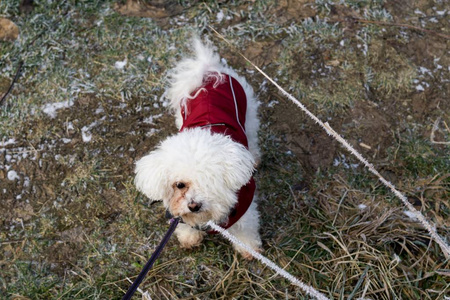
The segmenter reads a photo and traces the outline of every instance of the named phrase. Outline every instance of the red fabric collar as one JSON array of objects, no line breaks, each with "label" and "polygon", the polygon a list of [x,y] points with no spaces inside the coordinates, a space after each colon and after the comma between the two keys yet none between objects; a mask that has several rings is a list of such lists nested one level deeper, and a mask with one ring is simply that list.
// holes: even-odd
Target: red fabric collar
[{"label": "red fabric collar", "polygon": [[[189,128],[201,127],[210,130],[213,132],[230,136],[234,141],[242,144],[248,149],[248,141],[245,132],[245,119],[247,107],[247,101],[245,92],[237,80],[230,76],[222,73],[222,79],[218,85],[215,80],[211,80],[204,82],[203,86],[192,93],[192,97],[198,93],[196,97],[187,101],[186,107],[181,106],[181,112],[183,119],[183,124],[179,132]],[[230,213],[228,220],[225,224],[220,224],[221,227],[228,229],[238,221],[245,213],[250,206],[253,198],[256,187],[255,181],[252,177],[249,182],[238,191],[238,201],[235,207]],[[217,232],[211,231],[207,233],[213,234]]]}]

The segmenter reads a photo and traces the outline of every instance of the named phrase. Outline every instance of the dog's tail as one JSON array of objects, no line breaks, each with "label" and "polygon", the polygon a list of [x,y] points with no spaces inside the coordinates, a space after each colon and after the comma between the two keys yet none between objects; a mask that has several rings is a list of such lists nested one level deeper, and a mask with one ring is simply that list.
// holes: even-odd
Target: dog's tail
[{"label": "dog's tail", "polygon": [[169,87],[167,91],[166,96],[170,101],[171,108],[175,110],[179,109],[180,105],[184,105],[191,97],[191,93],[201,87],[205,78],[212,77],[218,84],[222,79],[221,73],[222,69],[220,58],[216,52],[216,49],[209,40],[201,41],[199,37],[194,37],[191,42],[193,53],[192,57],[187,57],[180,61],[168,74]]}]

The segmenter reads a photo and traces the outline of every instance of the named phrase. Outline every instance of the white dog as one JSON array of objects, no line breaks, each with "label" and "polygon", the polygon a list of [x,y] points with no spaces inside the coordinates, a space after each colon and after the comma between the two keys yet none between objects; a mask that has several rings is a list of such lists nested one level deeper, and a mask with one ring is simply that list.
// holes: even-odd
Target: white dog
[{"label": "white dog", "polygon": [[[189,248],[199,245],[207,232],[195,229],[210,220],[224,228],[255,250],[260,252],[261,242],[259,234],[259,215],[254,195],[255,186],[252,174],[260,156],[257,133],[259,128],[259,121],[257,117],[258,102],[252,89],[245,80],[233,70],[222,63],[209,41],[204,44],[198,39],[193,39],[194,57],[183,59],[168,75],[170,85],[166,94],[175,115],[179,133],[163,141],[156,149],[137,161],[135,183],[138,189],[152,200],[163,200],[164,205],[171,215],[182,218],[183,223],[178,226],[175,232],[182,247]],[[250,254],[238,246],[234,248],[246,258],[251,258]]]}]

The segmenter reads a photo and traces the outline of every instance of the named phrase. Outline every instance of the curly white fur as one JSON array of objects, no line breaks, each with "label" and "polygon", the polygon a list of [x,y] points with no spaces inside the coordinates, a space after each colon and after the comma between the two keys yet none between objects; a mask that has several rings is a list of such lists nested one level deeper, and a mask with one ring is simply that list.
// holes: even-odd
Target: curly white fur
[{"label": "curly white fur", "polygon": [[215,52],[215,48],[207,39],[204,44],[200,39],[194,38],[192,43],[194,56],[186,58],[180,62],[169,72],[168,77],[170,85],[165,96],[170,100],[170,105],[174,112],[178,129],[182,127],[181,105],[191,98],[190,94],[201,86],[205,77],[209,79],[213,78],[218,84],[222,78],[215,75],[224,73],[229,75],[236,79],[242,86],[247,97],[247,107],[245,127],[249,145],[249,150],[258,162],[260,158],[260,152],[258,144],[258,132],[260,124],[257,114],[259,103],[254,93],[253,89],[242,76],[238,75],[234,70],[221,62],[220,58]]},{"label": "curly white fur", "polygon": [[[213,76],[216,83],[221,83],[223,73],[233,76],[242,86],[247,96],[246,131],[249,144],[249,150],[239,143],[234,142],[229,136],[213,133],[207,129],[195,128],[182,131],[162,142],[156,149],[137,161],[135,183],[137,188],[151,199],[163,201],[165,207],[175,216],[182,216],[186,224],[180,224],[175,232],[182,246],[188,248],[198,245],[204,237],[204,232],[195,230],[191,226],[203,224],[210,220],[219,223],[226,222],[228,215],[237,202],[237,191],[249,181],[260,155],[257,138],[259,123],[257,116],[258,102],[253,91],[244,78],[237,75],[235,71],[221,63],[210,42],[203,43],[198,39],[193,39],[194,57],[183,59],[168,75],[170,85],[166,94],[174,111],[178,128],[182,126],[181,106],[192,99],[191,94],[202,86],[205,78],[209,79]],[[228,229],[255,250],[259,250],[261,246],[259,234],[259,217],[254,200],[251,206],[240,220]],[[237,248],[244,256],[248,257],[244,250]],[[190,206],[195,206],[198,211],[193,212]]]},{"label": "curly white fur", "polygon": [[[200,196],[213,214],[213,219],[220,221],[229,214],[229,208],[237,204],[236,191],[250,180],[254,166],[254,159],[248,150],[242,145],[233,141],[230,137],[218,134],[213,134],[208,130],[197,128],[183,131],[165,140],[153,151],[139,160],[136,165],[136,174],[135,183],[139,190],[146,194],[150,199],[163,200],[166,207],[169,207],[169,200],[171,196],[173,182],[188,181],[192,184],[189,197],[197,200]],[[189,213],[187,205],[184,212]]]}]

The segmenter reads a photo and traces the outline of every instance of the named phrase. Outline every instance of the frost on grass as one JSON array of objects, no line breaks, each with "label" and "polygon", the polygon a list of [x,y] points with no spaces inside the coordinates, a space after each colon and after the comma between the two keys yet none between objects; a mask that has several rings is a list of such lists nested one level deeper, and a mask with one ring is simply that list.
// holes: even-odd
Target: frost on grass
[{"label": "frost on grass", "polygon": [[[402,76],[395,75],[406,73],[409,69],[400,65],[401,72],[391,72],[390,68],[379,80],[376,75],[385,69],[376,67],[379,61],[371,63],[370,59],[379,52],[379,38],[374,30],[360,31],[366,26],[355,26],[354,30],[361,29],[355,35],[342,32],[344,25],[335,25],[329,20],[323,20],[325,12],[320,15],[320,19],[314,18],[304,22],[293,22],[292,26],[288,24],[280,24],[274,19],[278,14],[268,14],[266,9],[279,4],[271,0],[266,5],[265,1],[251,2],[251,8],[249,5],[228,7],[233,1],[214,6],[214,2],[202,3],[198,9],[172,19],[170,32],[162,30],[156,26],[154,20],[121,17],[104,1],[71,1],[62,3],[67,9],[69,18],[61,17],[61,14],[48,15],[51,10],[45,11],[42,7],[40,12],[27,21],[21,21],[26,45],[36,36],[42,26],[49,29],[37,39],[34,47],[30,47],[27,56],[27,63],[32,66],[37,65],[46,65],[34,73],[32,69],[27,69],[27,75],[21,78],[24,87],[33,87],[34,93],[27,93],[28,97],[12,95],[18,98],[14,103],[24,103],[23,106],[11,107],[12,112],[23,112],[22,108],[29,103],[34,104],[30,109],[36,109],[41,112],[47,102],[62,103],[66,100],[78,101],[77,106],[87,115],[80,118],[73,108],[62,110],[58,106],[48,105],[54,116],[61,119],[56,122],[45,114],[32,114],[33,119],[44,116],[45,130],[38,130],[28,135],[25,122],[25,136],[33,138],[32,146],[19,135],[6,131],[0,138],[0,183],[3,183],[0,192],[9,197],[10,191],[23,183],[24,193],[11,195],[11,199],[29,200],[42,214],[33,215],[35,227],[25,222],[25,230],[11,220],[11,228],[16,224],[16,229],[11,229],[10,237],[23,241],[24,235],[35,236],[42,236],[42,240],[36,240],[31,249],[36,253],[45,253],[44,262],[52,267],[47,269],[42,268],[44,278],[50,278],[48,283],[51,289],[30,294],[29,298],[43,298],[51,293],[63,295],[67,298],[85,298],[101,290],[100,298],[117,298],[118,288],[109,282],[121,282],[120,290],[124,288],[122,272],[116,272],[116,263],[124,262],[117,266],[129,274],[134,272],[133,262],[135,256],[126,254],[147,232],[134,229],[150,225],[152,230],[161,224],[160,220],[142,209],[133,190],[129,192],[123,188],[123,183],[131,185],[132,175],[130,158],[140,156],[145,149],[160,140],[159,132],[165,130],[165,125],[157,116],[169,105],[162,95],[164,89],[161,76],[181,52],[180,46],[187,35],[184,31],[194,22],[201,23],[201,18],[213,23],[219,21],[223,24],[216,24],[218,30],[228,34],[239,47],[253,48],[252,38],[258,43],[261,39],[269,40],[283,38],[282,48],[286,48],[283,60],[286,64],[280,72],[272,70],[281,80],[288,81],[282,78],[293,78],[293,83],[285,84],[306,98],[311,98],[312,92],[307,92],[311,86],[315,92],[313,100],[322,103],[352,103],[350,99],[358,99],[364,94],[359,87],[360,70],[368,84],[366,88],[377,92],[395,77],[404,77],[402,84],[392,86],[392,91],[408,83],[408,96],[419,83],[426,90],[432,88],[421,82],[433,83],[432,75],[442,83],[448,82],[448,66],[446,58],[436,57],[434,66],[429,63],[422,67],[410,65],[414,71]],[[316,237],[312,240],[301,231],[301,236],[296,236],[299,227],[286,226],[281,234],[276,239],[290,241],[280,246],[268,237],[269,242],[280,257],[275,258],[289,261],[293,257],[285,256],[283,249],[302,247],[296,260],[303,261],[302,255],[309,255],[314,264],[324,271],[324,276],[316,284],[321,289],[332,287],[328,293],[336,295],[337,290],[348,296],[354,288],[349,281],[340,282],[340,278],[364,278],[358,265],[368,263],[373,265],[353,300],[361,295],[362,290],[367,291],[373,299],[383,298],[383,292],[374,292],[379,286],[388,285],[393,287],[391,293],[384,298],[397,294],[401,298],[416,293],[415,287],[409,285],[404,273],[413,276],[422,265],[416,264],[410,268],[408,255],[401,255],[406,259],[393,268],[398,262],[392,258],[392,251],[390,244],[385,252],[384,244],[376,243],[379,236],[385,236],[383,227],[389,230],[396,225],[391,218],[375,229],[370,234],[365,234],[357,249],[353,248],[355,238],[360,232],[360,226],[368,226],[377,215],[365,211],[376,211],[377,207],[369,203],[367,193],[358,193],[348,188],[349,197],[345,198],[339,212],[344,215],[343,225],[356,213],[362,222],[348,229],[351,234],[343,235],[343,241],[351,253],[368,253],[369,257],[359,255],[356,269],[346,266],[344,276],[335,276],[341,272],[337,267],[341,262],[344,267],[346,262],[334,261],[330,263],[322,260],[321,247],[312,247],[309,254],[301,244],[289,242],[299,240],[314,244]],[[159,281],[157,285],[147,285],[150,294],[158,298],[163,297],[159,291],[164,289],[171,291],[175,288],[179,294],[197,293],[195,289],[201,292],[208,290],[222,292],[214,285],[208,286],[210,280],[199,287],[196,279],[186,285],[184,281],[190,277],[185,276],[185,268],[195,276],[199,274],[195,262],[206,257],[206,265],[215,271],[214,278],[223,278],[222,268],[216,268],[218,255],[221,265],[232,264],[233,250],[220,246],[220,252],[211,251],[190,253],[192,260],[191,264],[178,263],[179,253],[169,251],[164,258],[166,262],[175,259],[166,273],[184,275],[169,281],[165,280]],[[81,222],[86,225],[86,235],[95,245],[85,242],[83,248],[79,250],[79,257],[75,255],[64,270],[69,270],[64,280],[53,271],[54,261],[51,257],[60,257],[67,254],[64,249],[74,246],[73,242],[59,241],[52,246],[48,241],[61,234],[58,230],[67,228],[71,230]],[[237,269],[229,274],[230,282],[236,282],[239,286],[249,298],[302,298],[294,290],[289,288],[290,295],[285,295],[285,289],[278,290],[280,283],[276,277],[273,282],[266,279],[273,275],[270,271],[259,272],[253,289],[246,289],[240,275],[244,269]],[[13,292],[17,294],[27,294],[27,286],[35,283],[35,264],[21,270],[16,269],[23,263],[15,259],[5,260],[7,271],[1,275],[6,277],[5,282],[11,297]],[[263,177],[270,177],[270,185],[263,191],[267,197],[263,204],[267,205],[274,195],[282,195],[286,188],[285,183],[296,177],[289,171],[285,178],[277,174],[277,169],[268,165],[262,167]],[[325,1],[323,5],[330,3],[329,8],[333,5],[345,5],[349,10],[353,7],[359,7],[356,15],[364,14],[367,18],[377,20],[385,19],[390,16],[379,6],[359,1]],[[327,176],[324,180],[317,176],[317,185],[311,185],[311,195],[325,194],[328,201],[323,201],[324,205],[335,198],[334,191],[338,202],[341,197],[342,183],[331,185]],[[321,210],[328,214],[323,213],[323,219],[318,220],[316,214],[304,214],[306,219],[302,218],[306,228],[313,223],[312,230],[319,233],[325,231],[335,216],[334,211]],[[429,289],[422,289],[423,299],[429,299],[425,293],[447,287],[442,279],[435,277],[420,282],[420,286],[429,286]],[[274,108],[270,113],[282,106],[272,95],[273,90],[262,86],[259,90],[266,106]],[[310,201],[305,209],[301,204],[293,209],[283,209],[282,214],[287,214],[288,218],[296,218],[304,212],[312,211],[309,205],[322,205],[321,201]],[[353,72],[357,73],[357,85],[352,85],[348,82],[349,77],[334,77],[337,71],[329,70],[328,64],[337,60],[347,76],[353,76]],[[359,175],[353,170],[358,165],[352,165],[353,161],[339,155],[335,161],[341,171]],[[298,61],[303,57],[305,62],[312,60],[310,64],[301,63],[300,69],[306,70],[312,74],[310,83],[306,83],[297,73],[286,71],[299,66]],[[71,268],[74,264],[84,267],[75,270],[93,274],[92,267],[99,276],[80,281]],[[330,239],[322,239],[323,244],[330,249],[336,257],[346,257],[344,249],[340,250]],[[45,172],[49,165],[53,168],[64,164],[63,169],[68,168],[68,178],[61,183],[61,174]],[[237,63],[227,51],[227,47],[222,43],[217,43],[219,50],[242,72],[246,72],[246,67]],[[106,190],[117,190],[118,198],[117,204],[108,194],[96,195],[97,187]],[[312,278],[314,272],[296,268],[292,263],[289,267],[303,278]],[[295,155],[281,144],[273,150],[276,155],[286,153],[286,157],[294,159]],[[38,201],[44,198],[36,195],[46,193],[47,189],[57,191],[64,191],[63,195],[45,195],[50,200],[43,204]],[[31,176],[32,181],[23,173],[25,168],[33,165],[42,170]],[[40,139],[41,132],[46,133],[51,126],[61,126],[48,133],[56,134],[44,139],[45,144],[36,144]],[[15,66],[9,58],[5,58],[4,68],[11,78]],[[432,246],[422,258],[423,265],[432,260],[436,261]],[[23,114],[17,113],[14,120],[7,118],[2,125],[17,124]],[[121,245],[116,253],[122,255],[119,261],[112,255],[111,244]],[[128,215],[119,203],[126,203],[133,208]],[[275,220],[267,223],[266,230],[281,225]],[[330,104],[330,111],[323,112],[324,116],[333,116],[336,109]],[[127,126],[116,126],[117,123],[134,122],[131,132]],[[255,84],[261,80],[247,70],[249,77]],[[404,28],[408,36],[403,38],[406,42],[416,35]],[[25,49],[14,50],[9,53],[10,57],[15,57]],[[390,38],[394,28],[384,31],[384,37]],[[385,276],[384,269],[391,260],[395,262],[387,269],[389,276]],[[409,247],[410,240],[407,234],[402,247]],[[123,169],[116,171],[116,161],[120,159]],[[105,239],[94,238],[101,232],[107,232]],[[103,169],[111,170],[104,173],[112,176],[96,176]],[[418,257],[422,257],[420,245],[413,245],[417,251]],[[35,162],[24,161],[19,166],[19,160],[27,156],[27,160],[37,159]],[[400,210],[401,222],[410,221]],[[329,58],[322,61],[320,53],[324,51]],[[212,298],[218,294],[204,294],[199,297]],[[364,62],[360,67],[355,60],[355,55]],[[399,231],[389,232],[394,241]],[[268,58],[272,62],[280,59],[275,55]],[[339,81],[343,84],[329,86],[332,81]],[[56,1],[48,1],[48,5],[57,7]],[[370,255],[372,248],[377,258],[375,261]],[[32,261],[33,257],[24,255],[24,260]],[[16,0],[5,0],[0,3],[14,3]],[[229,285],[229,291],[234,291],[237,286]],[[272,135],[263,142],[272,143]],[[50,246],[51,251],[45,252],[40,250]],[[342,226],[337,217],[335,227]],[[379,282],[376,278],[386,278],[386,282]],[[232,16],[237,17],[231,22],[225,22]],[[372,190],[364,180],[363,187]],[[26,150],[14,145],[27,145]],[[69,213],[56,213],[62,208]],[[444,17],[436,12],[436,20]],[[303,203],[303,198],[299,198],[295,203]],[[136,252],[142,254],[146,252],[145,248]],[[275,128],[266,124],[268,131]],[[127,138],[121,140],[116,138],[122,135]],[[428,263],[428,272],[434,271]],[[74,282],[83,284],[74,288]],[[207,4],[214,7],[209,12]],[[427,21],[432,26],[434,18]],[[441,12],[445,9],[441,7],[436,9]],[[245,297],[236,293],[236,298]],[[94,7],[92,3],[103,3]],[[198,16],[193,22],[191,16]],[[260,112],[266,112],[264,105]],[[303,125],[307,131],[310,125]],[[356,50],[356,44],[360,44],[360,48]],[[2,157],[7,165],[2,165]],[[8,170],[18,172],[8,174]],[[14,177],[14,181],[10,181],[8,177]],[[307,193],[299,193],[304,198]],[[381,107],[382,100],[376,103]],[[98,227],[100,231],[90,230]],[[367,53],[368,57],[363,57],[363,53]],[[294,80],[303,84],[294,84]],[[99,165],[91,168],[87,165]],[[103,154],[96,154],[104,149]],[[276,187],[271,182],[279,183]],[[73,171],[78,175],[72,177]],[[105,212],[103,206],[109,207]],[[398,65],[399,60],[392,62]],[[403,45],[395,43],[399,48]],[[74,216],[81,219],[75,221]],[[402,31],[396,31],[400,36]],[[416,259],[417,254],[410,259]],[[98,255],[97,248],[102,254]],[[195,287],[191,292],[190,286]],[[168,295],[170,299],[175,295]],[[129,60],[125,59],[124,52]],[[79,141],[85,144],[80,146]],[[271,215],[265,214],[270,219]],[[336,48],[340,51],[332,51]],[[333,121],[338,122],[337,117]],[[127,168],[130,172],[124,172]],[[367,248],[365,236],[367,236]],[[107,117],[102,121],[103,116]],[[326,278],[331,278],[334,282]]]}]

